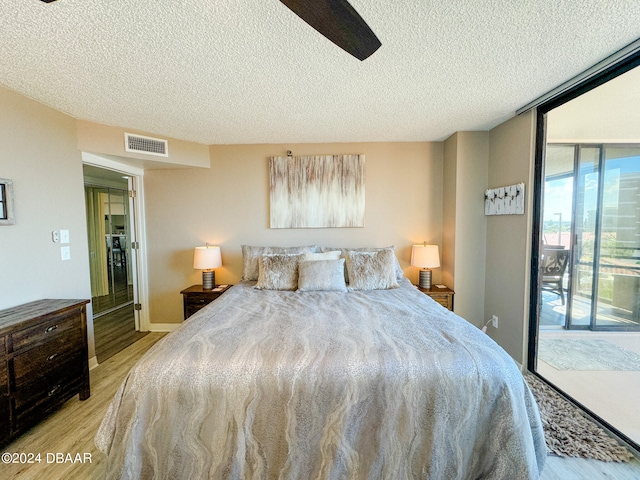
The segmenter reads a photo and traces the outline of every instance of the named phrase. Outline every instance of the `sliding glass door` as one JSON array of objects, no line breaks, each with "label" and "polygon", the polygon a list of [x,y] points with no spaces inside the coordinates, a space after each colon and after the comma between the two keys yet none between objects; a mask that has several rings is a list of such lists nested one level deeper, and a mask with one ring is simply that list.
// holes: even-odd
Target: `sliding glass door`
[{"label": "sliding glass door", "polygon": [[543,239],[541,247],[541,286],[540,325],[572,329],[605,330],[634,330],[640,327],[640,149],[635,146],[561,144],[547,145],[547,156],[544,192]]}]

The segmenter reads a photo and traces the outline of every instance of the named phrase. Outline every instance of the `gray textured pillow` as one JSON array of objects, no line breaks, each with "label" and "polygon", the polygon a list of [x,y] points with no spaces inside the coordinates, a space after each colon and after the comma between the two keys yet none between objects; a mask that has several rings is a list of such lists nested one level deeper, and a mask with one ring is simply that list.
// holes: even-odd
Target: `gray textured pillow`
[{"label": "gray textured pillow", "polygon": [[[350,251],[361,251],[375,252],[383,250],[390,250],[394,253],[393,256],[394,266],[396,278],[398,281],[404,277],[404,273],[395,254],[395,246],[392,246],[386,247],[374,247],[352,248],[346,248],[342,247],[338,248],[332,247],[320,247],[320,252],[327,252],[337,250],[341,251],[342,257],[346,259],[347,253]],[[347,271],[345,271],[346,280],[349,284],[349,279],[347,275]]]},{"label": "gray textured pillow", "polygon": [[257,283],[254,287],[258,289],[277,290],[296,290],[298,286],[298,265],[301,254],[265,254],[260,257],[259,264],[259,274]]},{"label": "gray textured pillow", "polygon": [[257,246],[241,245],[243,260],[243,271],[241,279],[243,281],[253,281],[258,279],[259,273],[259,260],[262,255],[267,254],[295,254],[311,252],[319,252],[319,249],[317,245],[302,246],[296,247],[279,247]]},{"label": "gray textured pillow", "polygon": [[344,276],[344,267],[345,259],[341,258],[332,260],[307,260],[300,261],[299,266],[298,291],[302,292],[309,291],[334,291],[347,292]]},{"label": "gray textured pillow", "polygon": [[395,255],[391,249],[384,249],[374,252],[369,252],[351,251],[347,253],[346,264],[349,277],[349,290],[366,290],[387,289],[399,287],[398,286],[394,264]]}]

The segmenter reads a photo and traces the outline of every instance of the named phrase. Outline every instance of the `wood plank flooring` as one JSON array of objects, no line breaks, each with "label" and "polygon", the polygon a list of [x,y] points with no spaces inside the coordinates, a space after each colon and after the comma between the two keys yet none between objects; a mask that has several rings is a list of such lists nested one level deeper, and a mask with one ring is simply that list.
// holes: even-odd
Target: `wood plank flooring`
[{"label": "wood plank flooring", "polygon": [[[0,463],[0,478],[22,480],[52,480],[75,479],[84,480],[105,479],[105,459],[103,454],[96,449],[93,442],[94,436],[113,396],[129,370],[142,354],[165,334],[159,333],[150,333],[143,338],[107,360],[91,371],[91,382],[92,394],[88,400],[81,402],[76,397],[65,404],[63,408],[5,448],[4,452],[41,454],[41,463],[26,465],[14,464],[8,465]],[[625,464],[607,463],[590,460],[549,457],[541,480],[591,480],[604,479],[627,480],[640,480],[640,460]],[[81,457],[90,453],[91,463],[47,463],[47,453],[71,454],[73,458],[77,452]]]}]

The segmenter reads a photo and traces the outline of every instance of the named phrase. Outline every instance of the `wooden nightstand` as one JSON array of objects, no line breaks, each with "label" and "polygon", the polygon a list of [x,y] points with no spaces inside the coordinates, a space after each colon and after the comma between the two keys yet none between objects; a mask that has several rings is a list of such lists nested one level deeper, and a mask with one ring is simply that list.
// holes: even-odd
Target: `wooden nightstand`
[{"label": "wooden nightstand", "polygon": [[449,310],[453,311],[454,303],[454,291],[447,287],[441,288],[431,285],[433,286],[429,289],[425,289],[417,286],[418,290],[428,295],[434,300],[442,305]]},{"label": "wooden nightstand", "polygon": [[216,299],[232,286],[230,285],[226,285],[222,286],[218,285],[212,290],[204,290],[201,285],[193,285],[179,292],[183,295],[184,317],[185,320],[196,312]]}]

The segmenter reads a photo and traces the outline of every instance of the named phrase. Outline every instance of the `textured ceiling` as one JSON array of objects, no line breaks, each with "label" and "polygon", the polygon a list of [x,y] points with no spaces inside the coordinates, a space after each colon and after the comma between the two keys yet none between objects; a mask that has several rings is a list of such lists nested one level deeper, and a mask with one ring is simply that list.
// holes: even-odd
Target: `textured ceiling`
[{"label": "textured ceiling", "polygon": [[514,115],[515,110],[640,37],[640,2],[636,0],[402,0],[350,1],[382,41],[382,47],[365,62],[358,61],[315,32],[277,0],[135,0],[59,0],[49,5],[37,0],[0,0],[0,84],[77,118],[207,144],[390,141],[441,141],[456,131],[489,129]]}]

